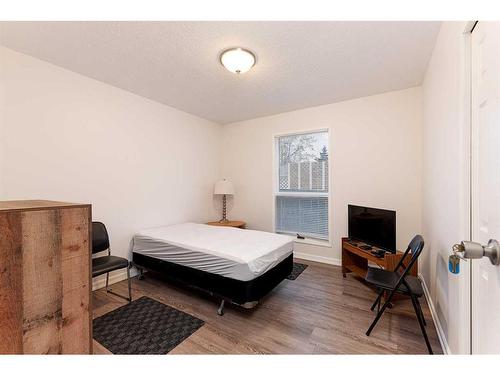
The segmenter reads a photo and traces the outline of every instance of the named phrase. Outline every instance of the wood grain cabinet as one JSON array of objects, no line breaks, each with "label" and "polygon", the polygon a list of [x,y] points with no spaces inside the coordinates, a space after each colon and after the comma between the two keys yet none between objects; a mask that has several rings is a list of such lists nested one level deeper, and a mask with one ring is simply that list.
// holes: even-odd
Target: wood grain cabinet
[{"label": "wood grain cabinet", "polygon": [[92,350],[91,307],[91,206],[87,204],[77,204],[48,201],[0,201],[0,353],[35,354],[52,353],[90,354]]},{"label": "wood grain cabinet", "polygon": [[[404,254],[402,251],[396,251],[396,253],[391,253],[387,252],[384,256],[380,258],[371,253],[371,250],[364,250],[348,238],[342,238],[342,268],[343,276],[345,277],[347,273],[353,272],[364,279],[368,270],[368,262],[370,262],[377,265],[383,269],[393,271]],[[418,266],[416,262],[410,271],[410,275],[417,276],[418,274]],[[410,262],[410,257],[407,257],[404,263],[406,265]],[[379,248],[373,247],[373,251]]]}]

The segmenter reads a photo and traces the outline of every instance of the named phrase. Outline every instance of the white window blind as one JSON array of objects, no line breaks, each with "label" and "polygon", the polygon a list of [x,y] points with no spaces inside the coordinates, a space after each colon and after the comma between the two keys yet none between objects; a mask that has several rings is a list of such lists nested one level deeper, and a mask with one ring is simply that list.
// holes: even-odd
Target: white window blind
[{"label": "white window blind", "polygon": [[278,161],[277,177],[278,181],[275,194],[276,232],[292,234],[307,238],[329,240],[328,210],[329,202],[329,180],[328,175],[329,167],[328,131],[300,134],[295,134],[277,137],[276,142],[276,150]]}]

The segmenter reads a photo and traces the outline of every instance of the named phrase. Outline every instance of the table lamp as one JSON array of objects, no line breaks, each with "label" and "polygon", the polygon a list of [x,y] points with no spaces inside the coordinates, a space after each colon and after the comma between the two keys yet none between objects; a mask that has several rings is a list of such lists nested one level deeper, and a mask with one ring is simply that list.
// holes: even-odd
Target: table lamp
[{"label": "table lamp", "polygon": [[233,195],[234,193],[234,188],[232,182],[226,179],[222,179],[215,184],[214,195],[222,195],[223,197],[223,213],[222,218],[219,222],[226,222],[228,221],[226,215],[226,196],[229,195]]}]

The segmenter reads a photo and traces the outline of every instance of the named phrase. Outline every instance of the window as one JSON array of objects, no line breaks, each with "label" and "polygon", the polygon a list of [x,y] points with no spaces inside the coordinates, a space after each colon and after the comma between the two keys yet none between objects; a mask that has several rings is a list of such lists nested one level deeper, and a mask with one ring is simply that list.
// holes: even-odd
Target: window
[{"label": "window", "polygon": [[277,169],[275,172],[277,176],[277,183],[275,194],[275,209],[276,215],[275,222],[276,232],[297,235],[301,237],[329,240],[328,210],[329,202],[329,144],[327,130],[309,133],[280,136],[276,138]]}]

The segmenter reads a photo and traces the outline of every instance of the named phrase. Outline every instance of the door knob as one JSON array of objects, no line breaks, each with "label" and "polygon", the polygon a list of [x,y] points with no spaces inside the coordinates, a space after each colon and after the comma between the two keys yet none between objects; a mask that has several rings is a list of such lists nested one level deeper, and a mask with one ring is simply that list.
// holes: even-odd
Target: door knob
[{"label": "door knob", "polygon": [[493,265],[500,265],[500,245],[497,240],[489,239],[488,245],[484,246],[478,243],[470,241],[463,241],[459,244],[455,244],[453,247],[453,252],[458,256],[463,259],[479,259],[483,257],[488,257]]}]

